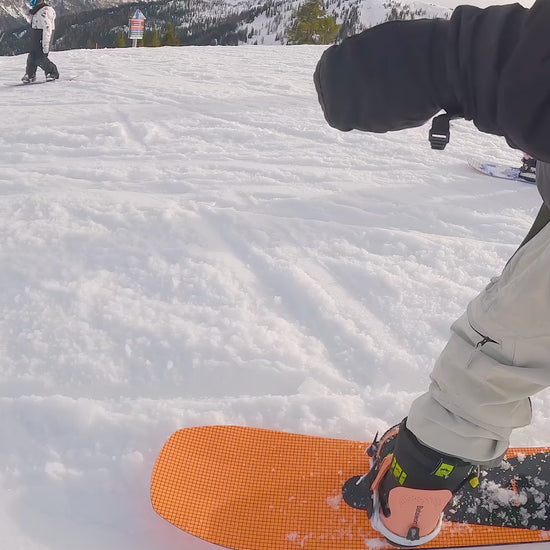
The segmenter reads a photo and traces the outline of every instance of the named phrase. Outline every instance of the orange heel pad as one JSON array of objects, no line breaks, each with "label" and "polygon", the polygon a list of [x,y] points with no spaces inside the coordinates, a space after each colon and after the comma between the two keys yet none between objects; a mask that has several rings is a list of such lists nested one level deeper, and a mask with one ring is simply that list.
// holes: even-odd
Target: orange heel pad
[{"label": "orange heel pad", "polygon": [[389,491],[389,499],[388,504],[391,511],[390,517],[386,517],[381,513],[380,519],[386,528],[400,537],[406,538],[411,528],[417,528],[420,538],[428,536],[439,527],[443,510],[453,495],[450,490],[421,490],[402,487],[398,487]]}]

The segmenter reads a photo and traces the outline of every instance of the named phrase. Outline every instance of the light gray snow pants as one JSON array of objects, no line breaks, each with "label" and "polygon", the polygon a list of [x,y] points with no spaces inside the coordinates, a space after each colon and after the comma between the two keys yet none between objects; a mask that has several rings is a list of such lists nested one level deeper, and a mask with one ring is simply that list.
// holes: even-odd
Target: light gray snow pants
[{"label": "light gray snow pants", "polygon": [[467,310],[453,325],[451,338],[436,362],[432,373],[429,391],[413,402],[407,421],[408,428],[425,444],[444,453],[459,457],[469,462],[489,467],[498,464],[509,445],[509,438],[513,429],[529,424],[531,419],[530,396],[550,385],[550,222],[550,210],[543,206],[532,229],[524,242],[505,267],[501,276],[495,279],[468,305]]}]

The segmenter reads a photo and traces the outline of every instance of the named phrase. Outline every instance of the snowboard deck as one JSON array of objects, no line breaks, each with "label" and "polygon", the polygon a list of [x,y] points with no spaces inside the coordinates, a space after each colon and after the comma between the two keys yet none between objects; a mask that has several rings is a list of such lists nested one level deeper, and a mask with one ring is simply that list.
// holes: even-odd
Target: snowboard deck
[{"label": "snowboard deck", "polygon": [[512,180],[530,184],[535,184],[537,183],[520,177],[520,168],[497,163],[486,162],[475,160],[469,160],[469,165],[477,171],[489,176],[504,179]]},{"label": "snowboard deck", "polygon": [[[385,549],[394,548],[379,533],[372,529],[364,511],[347,505],[343,500],[342,488],[346,481],[368,471],[367,442],[333,439],[236,426],[204,426],[179,430],[172,435],[159,454],[152,474],[151,497],[153,507],[160,516],[186,532],[216,545],[237,550],[363,550],[367,548]],[[440,534],[423,548],[450,548],[550,541],[550,496],[549,448],[510,449],[503,466],[483,474],[479,493],[459,493],[448,511]],[[538,513],[538,520],[531,522],[530,514]],[[517,518],[508,525],[506,516]],[[494,521],[499,525],[484,525]]]}]

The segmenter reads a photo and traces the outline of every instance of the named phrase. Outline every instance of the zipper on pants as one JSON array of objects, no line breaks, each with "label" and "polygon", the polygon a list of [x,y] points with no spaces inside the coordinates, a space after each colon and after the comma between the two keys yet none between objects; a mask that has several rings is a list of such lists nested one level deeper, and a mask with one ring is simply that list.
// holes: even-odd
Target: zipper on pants
[{"label": "zipper on pants", "polygon": [[470,326],[474,332],[476,332],[482,339],[478,342],[476,343],[475,348],[478,349],[480,348],[484,345],[488,343],[493,343],[499,345],[499,342],[496,341],[488,336],[485,335],[480,332],[473,327],[470,322]]}]

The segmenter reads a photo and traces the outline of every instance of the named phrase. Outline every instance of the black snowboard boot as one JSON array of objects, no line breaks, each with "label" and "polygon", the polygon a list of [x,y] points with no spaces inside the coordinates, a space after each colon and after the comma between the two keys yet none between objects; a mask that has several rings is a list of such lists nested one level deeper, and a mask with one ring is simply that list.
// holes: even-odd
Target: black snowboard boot
[{"label": "black snowboard boot", "polygon": [[52,63],[47,73],[46,74],[46,80],[48,81],[55,80],[59,79],[59,73],[56,66]]},{"label": "black snowboard boot", "polygon": [[527,181],[532,182],[536,181],[536,166],[537,160],[531,157],[523,157],[523,163],[520,168],[519,175],[520,178]]},{"label": "black snowboard boot", "polygon": [[[373,527],[386,537],[389,542],[398,546],[418,546],[426,543],[436,537],[440,530],[443,512],[453,495],[468,481],[475,486],[477,482],[477,468],[458,458],[443,454],[422,444],[406,426],[406,419],[398,425],[393,427],[369,448],[371,459],[371,471],[355,482],[354,492],[363,484],[360,507],[366,509]],[[346,490],[345,485],[344,494],[347,503]]]}]

